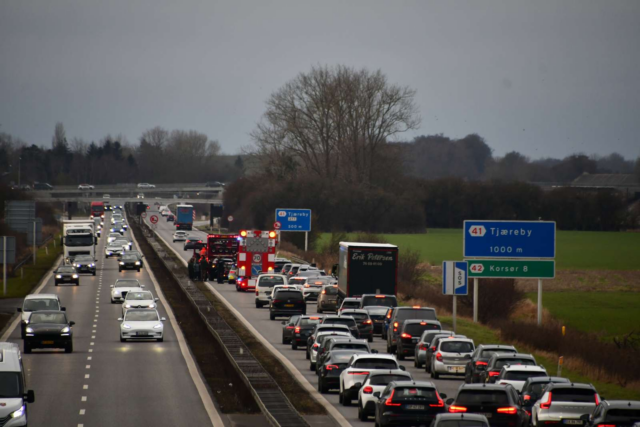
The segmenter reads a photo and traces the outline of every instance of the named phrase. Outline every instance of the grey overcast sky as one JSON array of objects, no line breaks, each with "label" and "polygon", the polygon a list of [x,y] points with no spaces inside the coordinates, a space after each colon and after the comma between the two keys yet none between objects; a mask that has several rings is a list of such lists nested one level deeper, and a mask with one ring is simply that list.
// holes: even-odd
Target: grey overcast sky
[{"label": "grey overcast sky", "polygon": [[145,129],[158,125],[170,129],[195,129],[220,142],[224,152],[234,153],[251,142],[248,136],[263,112],[265,99],[285,82],[316,64],[340,64],[383,70],[391,82],[415,88],[422,119],[421,128],[398,139],[408,139],[421,134],[441,133],[454,138],[475,132],[484,137],[498,156],[514,149],[534,158],[566,155],[576,152],[606,154],[616,151],[631,159],[640,156],[640,0],[432,1],[318,0],[314,1],[110,0],[0,0],[0,130],[39,145],[49,145],[56,120],[64,123],[68,136],[97,141],[106,134],[123,134],[134,143]]}]

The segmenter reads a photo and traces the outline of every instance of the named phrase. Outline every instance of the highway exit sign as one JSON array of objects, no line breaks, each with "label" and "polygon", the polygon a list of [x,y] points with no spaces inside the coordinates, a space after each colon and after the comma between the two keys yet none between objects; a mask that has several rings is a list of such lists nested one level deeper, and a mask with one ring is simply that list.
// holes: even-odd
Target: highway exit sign
[{"label": "highway exit sign", "polygon": [[468,274],[469,278],[517,278],[540,279],[553,279],[555,276],[555,261],[551,260],[468,260]]}]

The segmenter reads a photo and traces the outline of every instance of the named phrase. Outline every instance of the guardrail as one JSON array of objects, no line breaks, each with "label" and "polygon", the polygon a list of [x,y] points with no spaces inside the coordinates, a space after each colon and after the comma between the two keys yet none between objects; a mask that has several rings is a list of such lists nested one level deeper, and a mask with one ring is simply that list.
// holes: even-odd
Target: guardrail
[{"label": "guardrail", "polygon": [[[14,277],[17,270],[23,266],[33,258],[33,253],[28,253],[23,259],[16,263],[12,265],[10,273],[10,277]],[[50,234],[44,239],[38,247],[41,247],[45,245],[54,238],[54,234]]]}]

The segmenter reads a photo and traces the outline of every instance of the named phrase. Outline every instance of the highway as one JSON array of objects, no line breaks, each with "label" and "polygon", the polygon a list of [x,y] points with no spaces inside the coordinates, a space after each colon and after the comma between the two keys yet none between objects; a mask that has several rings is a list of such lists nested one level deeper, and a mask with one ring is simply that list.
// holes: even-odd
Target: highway
[{"label": "highway", "polygon": [[[69,319],[74,321],[74,353],[66,354],[61,350],[36,350],[31,354],[23,354],[28,389],[35,390],[36,402],[28,406],[28,418],[30,426],[71,426],[75,427],[106,426],[205,426],[213,424],[191,375],[165,308],[159,300],[158,312],[168,320],[164,324],[164,342],[120,342],[118,318],[122,316],[121,305],[110,303],[110,286],[119,278],[136,278],[157,297],[158,293],[145,267],[139,273],[132,271],[119,272],[116,258],[105,260],[104,253],[106,238],[104,233],[97,247],[97,276],[81,275],[80,286],[67,285],[53,286],[53,276],[49,277],[41,292],[57,294],[67,310]],[[10,331],[9,340],[22,345],[19,326]],[[216,409],[209,406],[209,411]]]},{"label": "highway", "polygon": [[[283,355],[292,362],[299,372],[317,389],[317,378],[314,372],[309,370],[309,362],[305,357],[305,350],[292,350],[290,345],[281,345],[282,328],[281,321],[285,318],[279,318],[275,321],[269,321],[268,308],[256,309],[254,293],[240,293],[236,291],[235,285],[223,284],[208,282],[210,286],[214,287],[265,338]],[[401,362],[416,380],[425,380],[432,381],[436,384],[439,391],[452,398],[456,396],[458,388],[464,381],[456,377],[434,380],[422,369],[415,369],[412,358]],[[177,250],[184,260],[188,260],[192,256],[193,251],[183,251],[183,242],[172,243],[172,235],[175,230],[172,222],[168,222],[157,212],[157,208],[152,205],[145,221],[149,221],[151,214],[156,214],[159,218],[156,231],[170,246]],[[361,422],[357,417],[357,410],[355,406],[345,407],[338,403],[338,391],[333,391],[324,395],[331,404],[354,426],[362,426],[373,425],[373,418],[368,422]],[[387,352],[385,342],[377,335],[371,346],[381,353]],[[201,236],[204,242],[207,234],[195,229],[187,233],[193,236]],[[309,302],[306,314],[316,314],[316,306],[315,302]]]}]

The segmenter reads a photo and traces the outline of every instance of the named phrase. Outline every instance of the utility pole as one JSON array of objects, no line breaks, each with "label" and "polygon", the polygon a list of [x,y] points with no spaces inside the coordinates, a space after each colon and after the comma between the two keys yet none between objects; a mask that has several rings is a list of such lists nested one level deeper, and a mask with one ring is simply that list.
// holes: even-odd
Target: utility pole
[{"label": "utility pole", "polygon": [[21,183],[21,156],[19,156],[19,170],[18,183],[18,187],[20,187]]}]

